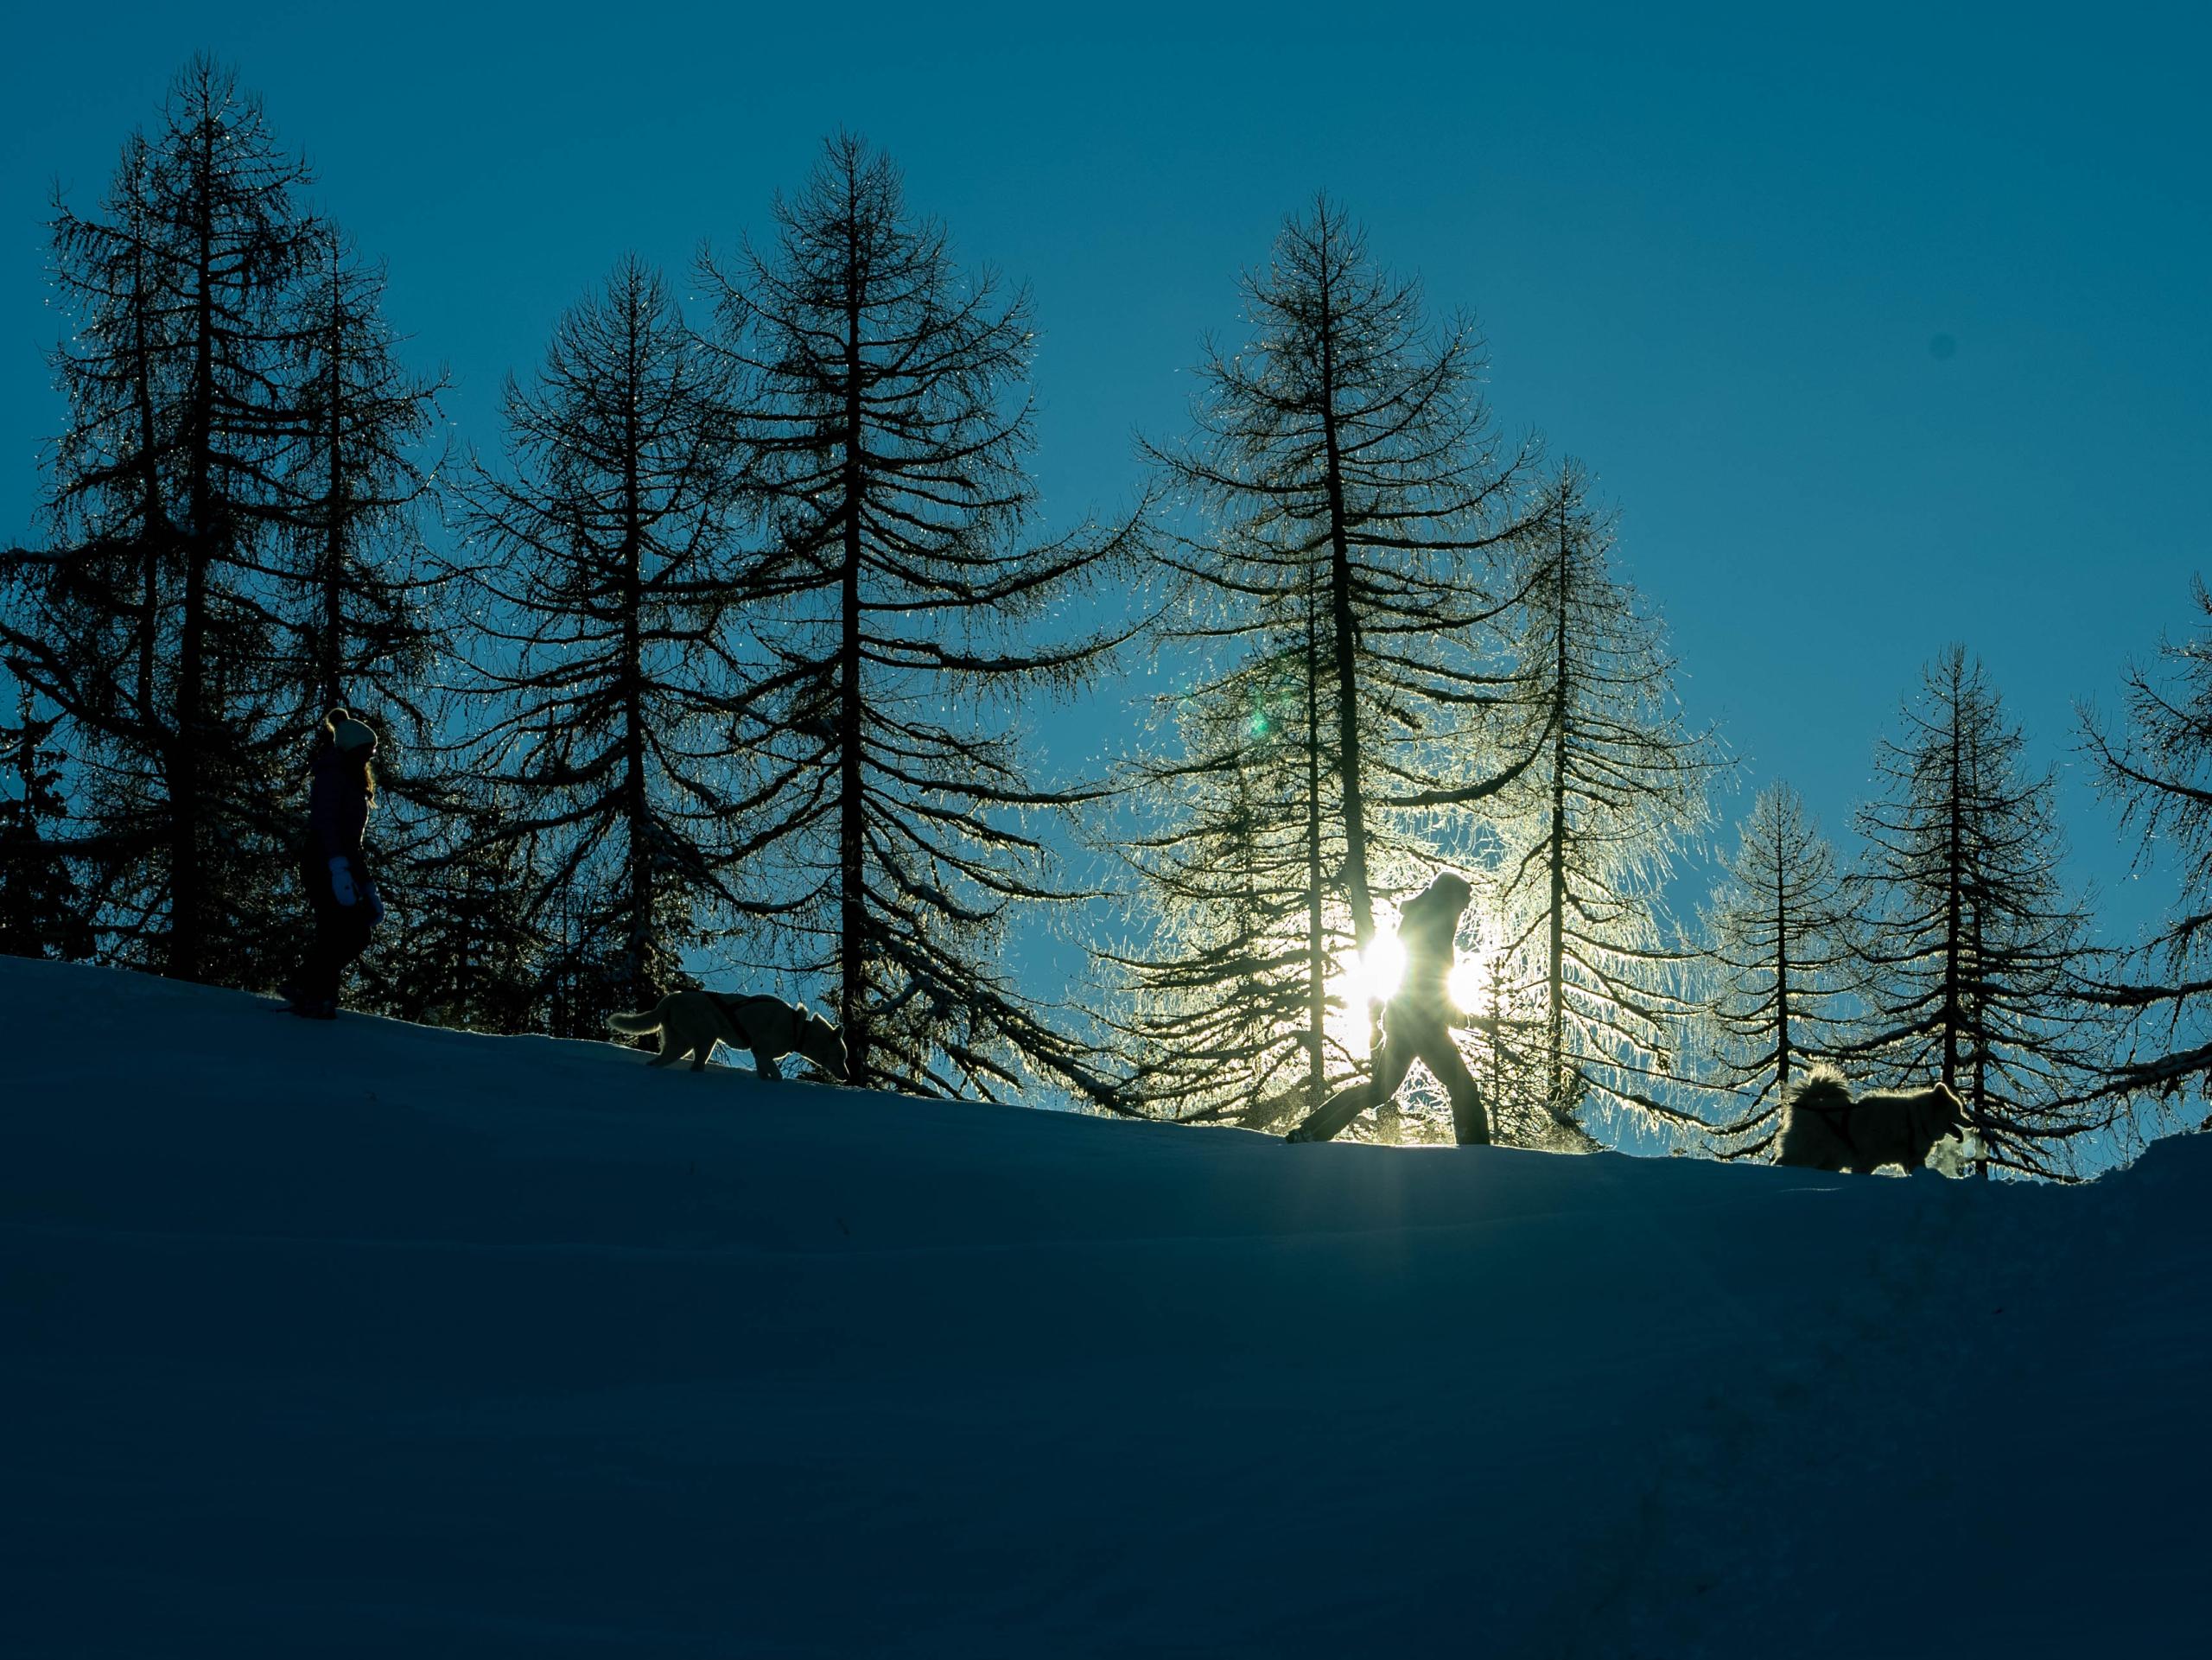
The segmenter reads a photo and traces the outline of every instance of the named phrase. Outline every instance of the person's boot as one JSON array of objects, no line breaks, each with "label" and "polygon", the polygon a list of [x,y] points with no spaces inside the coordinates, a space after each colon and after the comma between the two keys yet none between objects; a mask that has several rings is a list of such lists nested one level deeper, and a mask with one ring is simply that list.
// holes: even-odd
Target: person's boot
[{"label": "person's boot", "polygon": [[1476,1103],[1464,1114],[1455,1109],[1453,1115],[1456,1145],[1462,1146],[1485,1146],[1492,1144],[1488,1113],[1480,1103]]}]

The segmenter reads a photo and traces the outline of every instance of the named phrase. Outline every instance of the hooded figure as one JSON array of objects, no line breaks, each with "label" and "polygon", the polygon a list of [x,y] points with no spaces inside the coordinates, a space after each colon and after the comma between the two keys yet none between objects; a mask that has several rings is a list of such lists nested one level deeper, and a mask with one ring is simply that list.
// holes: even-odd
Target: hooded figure
[{"label": "hooded figure", "polygon": [[1447,983],[1454,963],[1456,927],[1471,897],[1471,885],[1455,874],[1440,874],[1402,909],[1398,934],[1405,951],[1405,970],[1400,989],[1383,1010],[1384,1040],[1371,1079],[1338,1091],[1287,1135],[1293,1142],[1328,1141],[1363,1111],[1392,1099],[1416,1059],[1423,1062],[1445,1088],[1450,1099],[1456,1142],[1460,1145],[1485,1144],[1491,1140],[1487,1116],[1476,1083],[1460,1055],[1451,1029],[1471,1022],[1451,1002]]},{"label": "hooded figure", "polygon": [[371,763],[378,741],[372,730],[342,707],[333,709],[322,724],[323,742],[313,759],[308,834],[302,848],[301,875],[316,925],[294,991],[292,1012],[307,1018],[334,1019],[336,1014],[340,981],[347,967],[364,951],[384,910],[368,869],[362,840],[376,791]]}]

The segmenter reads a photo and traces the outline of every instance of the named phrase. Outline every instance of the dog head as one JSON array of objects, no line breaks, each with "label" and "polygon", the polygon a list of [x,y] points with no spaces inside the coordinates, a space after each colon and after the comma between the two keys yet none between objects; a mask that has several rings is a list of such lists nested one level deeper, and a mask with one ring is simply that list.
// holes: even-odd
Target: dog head
[{"label": "dog head", "polygon": [[1963,1099],[1948,1085],[1939,1082],[1936,1086],[1936,1091],[1948,1105],[1943,1135],[1956,1139],[1963,1139],[1967,1123]]},{"label": "dog head", "polygon": [[1967,1125],[1962,1098],[1948,1085],[1940,1082],[1914,1098],[1910,1123],[1917,1162],[1925,1165],[1929,1153],[1939,1142],[1948,1139],[1964,1142]]},{"label": "dog head", "polygon": [[841,1031],[836,1025],[801,1004],[797,1008],[797,1050],[804,1058],[840,1083],[849,1082],[848,1054]]}]

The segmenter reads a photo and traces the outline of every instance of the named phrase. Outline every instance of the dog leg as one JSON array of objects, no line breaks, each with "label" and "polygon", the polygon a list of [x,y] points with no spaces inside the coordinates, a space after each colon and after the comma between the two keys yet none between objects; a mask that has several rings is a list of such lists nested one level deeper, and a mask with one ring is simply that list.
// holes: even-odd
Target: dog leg
[{"label": "dog leg", "polygon": [[687,1051],[672,1039],[664,1039],[659,1053],[648,1062],[649,1066],[658,1068],[673,1065]]}]

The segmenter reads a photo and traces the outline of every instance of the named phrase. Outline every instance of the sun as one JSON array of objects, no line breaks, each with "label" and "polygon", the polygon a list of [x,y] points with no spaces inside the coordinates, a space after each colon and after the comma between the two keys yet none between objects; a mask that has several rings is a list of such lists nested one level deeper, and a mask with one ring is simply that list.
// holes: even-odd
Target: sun
[{"label": "sun", "polygon": [[1482,915],[1473,939],[1461,939],[1457,959],[1447,982],[1447,993],[1453,1005],[1465,1014],[1483,1014],[1491,993],[1491,966],[1502,953],[1501,927],[1494,916]]},{"label": "sun", "polygon": [[1399,989],[1405,969],[1405,951],[1396,934],[1395,916],[1377,916],[1377,931],[1364,953],[1348,948],[1338,954],[1325,988],[1332,1004],[1326,1027],[1332,1042],[1352,1056],[1366,1056],[1370,1047],[1370,1002],[1388,1002]]},{"label": "sun", "polygon": [[[1335,1005],[1328,1020],[1328,1032],[1332,1040],[1355,1057],[1367,1054],[1370,1043],[1370,1003],[1387,1003],[1401,990],[1407,966],[1405,950],[1397,934],[1397,918],[1386,913],[1376,916],[1377,931],[1364,954],[1348,948],[1338,954],[1325,989]],[[1452,1003],[1465,1013],[1479,1015],[1486,1012],[1488,965],[1499,950],[1495,927],[1485,922],[1471,939],[1462,937],[1446,987]]]},{"label": "sun", "polygon": [[1447,993],[1453,1006],[1464,1012],[1477,1013],[1484,995],[1483,964],[1474,957],[1464,956],[1454,964],[1447,982]]},{"label": "sun", "polygon": [[1405,969],[1405,951],[1394,928],[1376,932],[1363,953],[1349,950],[1339,956],[1332,991],[1351,1007],[1363,1011],[1370,1002],[1388,1002],[1400,989]]}]

